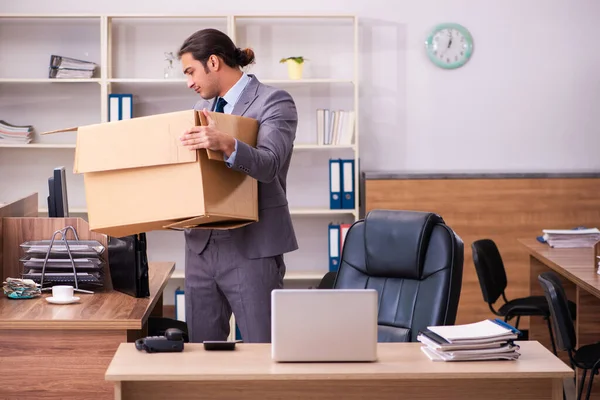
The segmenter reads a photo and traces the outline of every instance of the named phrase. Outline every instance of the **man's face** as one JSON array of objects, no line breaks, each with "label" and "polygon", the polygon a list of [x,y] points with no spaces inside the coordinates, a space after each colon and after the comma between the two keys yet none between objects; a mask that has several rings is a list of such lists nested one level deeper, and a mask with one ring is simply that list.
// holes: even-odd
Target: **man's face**
[{"label": "man's face", "polygon": [[187,78],[187,86],[192,89],[204,99],[210,99],[218,96],[219,92],[218,82],[216,78],[216,73],[212,72],[210,66],[211,66],[210,59],[207,63],[208,72],[200,61],[194,59],[191,53],[184,53],[181,57],[181,62],[183,71]]}]

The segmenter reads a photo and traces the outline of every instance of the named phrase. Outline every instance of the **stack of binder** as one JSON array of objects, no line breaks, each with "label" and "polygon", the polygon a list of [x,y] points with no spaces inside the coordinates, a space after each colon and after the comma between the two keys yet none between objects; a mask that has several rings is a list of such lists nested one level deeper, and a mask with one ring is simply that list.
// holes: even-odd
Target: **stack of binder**
[{"label": "stack of binder", "polygon": [[93,77],[97,64],[87,61],[67,57],[56,55],[51,55],[49,70],[49,78],[54,79],[88,79]]},{"label": "stack of binder", "polygon": [[418,334],[417,340],[425,345],[420,348],[432,361],[468,361],[491,360],[516,360],[520,357],[519,346],[513,342],[520,336],[520,332],[515,328],[501,320],[495,319],[468,324],[447,326],[431,326]]},{"label": "stack of binder", "polygon": [[330,203],[330,209],[355,209],[355,159],[330,159],[329,164]]}]

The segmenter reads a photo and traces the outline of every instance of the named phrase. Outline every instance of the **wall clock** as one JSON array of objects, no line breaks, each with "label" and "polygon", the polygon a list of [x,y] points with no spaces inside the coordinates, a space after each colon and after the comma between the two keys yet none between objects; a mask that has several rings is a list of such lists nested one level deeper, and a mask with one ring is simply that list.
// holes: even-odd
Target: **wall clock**
[{"label": "wall clock", "polygon": [[425,42],[426,51],[429,58],[435,65],[445,69],[454,69],[463,66],[471,57],[473,50],[473,40],[469,31],[464,27],[455,23],[445,23],[438,25],[432,29]]}]

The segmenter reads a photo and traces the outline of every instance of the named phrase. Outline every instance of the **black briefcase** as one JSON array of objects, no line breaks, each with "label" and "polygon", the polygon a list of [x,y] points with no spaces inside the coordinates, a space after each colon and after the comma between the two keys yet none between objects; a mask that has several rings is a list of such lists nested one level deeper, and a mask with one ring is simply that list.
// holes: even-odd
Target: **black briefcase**
[{"label": "black briefcase", "polygon": [[149,284],[146,233],[138,234],[118,238],[112,237],[108,237],[108,259],[113,289],[134,297],[149,297]]}]

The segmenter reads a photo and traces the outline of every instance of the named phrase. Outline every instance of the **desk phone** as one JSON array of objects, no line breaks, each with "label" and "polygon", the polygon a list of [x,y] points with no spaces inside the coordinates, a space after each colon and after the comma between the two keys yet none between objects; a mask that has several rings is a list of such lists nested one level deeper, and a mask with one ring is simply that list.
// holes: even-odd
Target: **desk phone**
[{"label": "desk phone", "polygon": [[170,328],[165,331],[165,336],[150,336],[136,340],[135,344],[137,349],[141,351],[144,350],[149,353],[168,352],[182,352],[184,348],[184,342],[183,333],[181,330],[174,328]]}]

